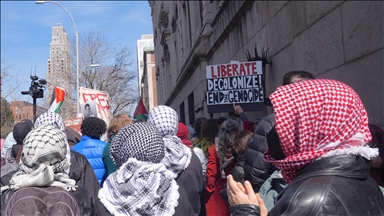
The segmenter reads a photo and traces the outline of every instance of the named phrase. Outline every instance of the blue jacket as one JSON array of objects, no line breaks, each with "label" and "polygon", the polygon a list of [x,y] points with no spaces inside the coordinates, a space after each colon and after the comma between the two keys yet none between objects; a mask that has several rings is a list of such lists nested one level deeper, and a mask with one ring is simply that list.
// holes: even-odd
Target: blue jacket
[{"label": "blue jacket", "polygon": [[94,139],[90,137],[86,136],[82,136],[82,140],[73,147],[72,150],[79,153],[84,155],[86,157],[93,169],[100,185],[102,185],[102,179],[104,175],[105,171],[104,165],[102,159],[102,157],[103,151],[107,143],[104,142],[98,139]]}]

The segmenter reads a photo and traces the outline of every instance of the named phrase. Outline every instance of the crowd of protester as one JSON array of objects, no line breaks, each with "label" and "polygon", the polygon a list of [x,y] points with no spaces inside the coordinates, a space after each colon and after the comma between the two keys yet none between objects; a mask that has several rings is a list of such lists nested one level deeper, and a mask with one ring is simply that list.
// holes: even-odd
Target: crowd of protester
[{"label": "crowd of protester", "polygon": [[[236,117],[213,119],[197,118],[192,126],[179,122],[178,113],[169,106],[161,105],[155,107],[149,112],[147,121],[137,121],[124,114],[114,116],[108,126],[103,120],[96,117],[88,117],[83,120],[80,133],[65,126],[62,117],[55,112],[43,113],[33,122],[27,119],[17,123],[1,144],[1,215],[200,215],[384,215],[384,132],[380,127],[368,123],[368,116],[358,95],[347,85],[336,80],[317,79],[307,71],[291,71],[284,76],[282,85],[266,100],[273,109],[273,113],[253,121],[249,120],[239,105],[233,106]],[[103,136],[108,138],[102,141]]]}]

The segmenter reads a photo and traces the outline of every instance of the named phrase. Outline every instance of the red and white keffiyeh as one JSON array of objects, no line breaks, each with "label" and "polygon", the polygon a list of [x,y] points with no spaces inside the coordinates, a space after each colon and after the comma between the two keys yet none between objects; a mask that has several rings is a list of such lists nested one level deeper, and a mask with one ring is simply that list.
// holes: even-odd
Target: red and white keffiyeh
[{"label": "red and white keffiyeh", "polygon": [[281,170],[284,177],[288,183],[292,181],[298,171],[306,165],[317,159],[337,155],[360,155],[368,159],[370,159],[378,155],[378,150],[370,148],[365,144],[371,140],[371,135],[368,126],[368,117],[365,109],[357,93],[350,87],[345,84],[334,80],[316,79],[283,86],[279,87],[270,97],[273,105],[276,123],[275,126],[280,139],[281,146],[284,153],[287,157],[281,160],[275,160],[269,153],[268,149],[264,155],[265,160],[272,163]]}]

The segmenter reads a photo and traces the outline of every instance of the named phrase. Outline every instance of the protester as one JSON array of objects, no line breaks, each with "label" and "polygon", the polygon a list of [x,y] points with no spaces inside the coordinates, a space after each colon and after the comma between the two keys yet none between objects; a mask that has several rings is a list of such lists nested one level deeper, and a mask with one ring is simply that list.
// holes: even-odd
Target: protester
[{"label": "protester", "polygon": [[199,159],[199,160],[204,162],[205,166],[202,165],[202,172],[204,181],[204,185],[205,185],[206,167],[208,160],[205,158],[204,153],[200,148],[195,148],[192,143],[192,141],[188,139],[189,133],[188,127],[183,124],[184,123],[179,122],[178,129],[176,136],[180,138],[183,144],[191,148]]},{"label": "protester", "polygon": [[268,211],[265,205],[263,200],[258,193],[255,193],[249,181],[244,181],[244,186],[239,182],[234,181],[232,175],[227,175],[227,182],[228,200],[230,205],[229,210],[231,216],[251,215],[260,216],[268,216]]},{"label": "protester", "polygon": [[[85,156],[81,154],[71,150],[70,149],[67,141],[67,150],[66,157],[69,162],[70,160],[70,167],[65,170],[65,174],[66,172],[70,178],[76,180],[76,186],[81,187],[87,190],[90,194],[95,208],[94,215],[104,216],[109,214],[104,207],[98,198],[97,198],[100,187],[99,183],[96,177],[93,169]],[[61,131],[66,139],[67,140],[65,129],[64,122],[60,114],[53,112],[47,112],[40,115],[36,120],[34,124],[35,129],[39,127],[45,125],[50,125],[55,127]]]},{"label": "protester", "polygon": [[208,151],[214,143],[215,141],[215,139],[218,134],[219,130],[219,126],[215,120],[213,119],[208,119],[210,120],[206,120],[201,124],[201,128],[200,135],[201,133],[201,138],[195,142],[194,143],[193,145],[198,148],[202,149],[206,158],[208,158]]},{"label": "protester", "polygon": [[208,120],[204,117],[201,117],[196,119],[193,125],[194,131],[196,133],[192,134],[191,140],[193,144],[194,143],[201,138],[201,131],[202,123],[206,120]]},{"label": "protester", "polygon": [[217,119],[216,120],[216,121],[219,126],[219,129],[221,127],[222,123],[226,120],[228,119],[225,117],[221,117]]},{"label": "protester", "polygon": [[20,161],[20,156],[18,157],[20,151],[21,153],[23,146],[23,141],[27,135],[32,129],[33,128],[33,124],[31,120],[27,119],[26,119],[22,121],[21,121],[14,126],[13,131],[13,136],[16,142],[16,144],[11,147],[8,151],[7,154],[8,156],[6,160],[6,164],[5,165],[1,167],[1,172],[0,177],[2,182],[7,182],[9,181],[11,176],[6,174],[16,171],[19,167],[18,165]]},{"label": "protester", "polygon": [[154,126],[145,122],[140,122],[127,125],[116,134],[112,141],[110,151],[111,157],[117,167],[117,171],[109,175],[105,181],[103,188],[100,189],[99,196],[100,200],[113,215],[193,215],[193,211],[188,199],[188,196],[183,186],[177,184],[175,180],[177,174],[168,169],[161,161],[165,158],[165,145],[162,136]]},{"label": "protester", "polygon": [[81,135],[75,130],[69,127],[65,127],[65,131],[67,136],[68,143],[71,150],[72,148],[75,144],[76,144],[81,141]]},{"label": "protester", "polygon": [[182,142],[185,146],[190,147],[192,146],[192,142],[188,139],[189,133],[188,129],[186,125],[180,122],[178,124],[178,128],[176,136],[180,138]]},{"label": "protester", "polygon": [[256,124],[257,124],[259,120],[256,120],[256,122],[253,122],[248,119],[245,113],[240,105],[233,104],[234,114],[238,116],[239,116],[243,123],[243,126],[244,130],[247,130],[251,132],[254,132],[254,128]]},{"label": "protester", "polygon": [[13,132],[10,132],[6,137],[4,144],[4,146],[1,152],[1,157],[5,159],[6,161],[6,155],[8,151],[8,150],[12,148],[12,146],[16,144],[16,142],[13,136]]},{"label": "protester", "polygon": [[[244,168],[245,180],[249,180],[255,191],[259,191],[261,186],[270,176],[276,169],[276,167],[270,163],[266,162],[263,158],[264,152],[268,148],[266,135],[271,131],[275,124],[274,113],[264,117],[260,120],[258,122],[253,130],[254,134],[253,139],[245,153],[245,159]],[[284,75],[282,85],[287,85],[306,80],[315,79],[315,77],[310,73],[306,71],[290,71]],[[237,106],[236,105],[236,109],[241,111],[240,116],[243,114],[241,107]]]},{"label": "protester", "polygon": [[128,116],[124,114],[118,114],[112,118],[109,124],[109,126],[107,130],[108,138],[108,142],[105,146],[104,151],[103,149],[102,160],[104,165],[105,171],[105,173],[103,177],[103,181],[104,181],[106,177],[117,170],[116,166],[111,158],[110,153],[110,145],[114,137],[118,132],[120,129],[129,124],[133,123],[132,119]]},{"label": "protester", "polygon": [[235,181],[239,182],[244,183],[244,166],[245,160],[244,155],[247,148],[252,139],[253,135],[253,133],[247,130],[241,130],[234,134],[232,143],[231,147],[231,151],[232,155],[233,156],[236,163],[236,165],[231,171],[231,173]]},{"label": "protester", "polygon": [[[66,159],[67,142],[62,132],[53,126],[48,125],[44,125],[28,133],[25,138],[20,163],[20,169],[12,177],[9,185],[1,188],[1,215],[35,215],[46,214],[53,215],[61,213],[66,214],[72,213],[72,215],[93,215],[93,204],[90,196],[86,190],[80,187],[75,187],[76,181],[70,178],[64,171],[70,166],[70,162]],[[74,209],[69,205],[60,205],[67,202],[72,199],[64,199],[65,196],[75,198],[77,202]],[[8,207],[8,202],[12,204],[12,208]],[[55,206],[60,206],[60,213],[58,210]]]},{"label": "protester", "polygon": [[231,153],[231,147],[233,139],[233,135],[238,131],[239,131],[238,124],[236,121],[229,119],[223,122],[218,135],[216,139],[215,144],[210,147],[209,152],[207,170],[206,198],[206,207],[207,215],[229,215],[228,210],[228,206],[225,202],[220,195],[220,191],[224,188],[226,181],[226,177],[231,171],[235,165],[234,159]]},{"label": "protester", "polygon": [[[371,159],[379,155],[378,149],[370,148],[367,144],[372,139],[368,124],[368,117],[363,104],[354,90],[345,84],[334,80],[318,79],[320,80],[310,80],[279,87],[270,97],[274,108],[275,118],[275,133],[279,139],[268,140],[268,149],[263,157],[280,169],[288,185],[283,192],[279,194],[276,204],[268,214],[273,215],[325,215],[329,214],[348,215],[384,215],[384,197],[375,181],[368,175],[371,164]],[[253,192],[240,190],[234,193],[229,193],[229,196],[252,196]],[[249,202],[232,202],[239,205],[231,206],[231,212]],[[244,214],[250,214],[250,212],[243,211]],[[227,188],[233,192],[234,188]],[[258,201],[253,204],[259,205]],[[228,178],[228,183],[232,179]],[[240,185],[230,185],[235,187]]]},{"label": "protester", "polygon": [[83,120],[81,127],[82,137],[81,141],[74,146],[72,150],[81,154],[85,156],[89,162],[93,169],[100,185],[102,185],[102,182],[105,171],[104,165],[102,160],[102,156],[106,143],[100,140],[100,138],[106,131],[106,124],[103,120],[96,117],[88,117]]},{"label": "protester", "polygon": [[259,191],[258,192],[261,198],[262,198],[267,209],[269,211],[273,208],[276,202],[276,197],[286,188],[287,184],[283,177],[281,173],[281,170],[275,170],[268,179],[264,181],[264,182],[261,186]]},{"label": "protester", "polygon": [[259,122],[256,127],[253,135],[253,139],[246,150],[244,156],[244,178],[252,184],[253,190],[258,191],[263,183],[264,183],[277,168],[272,164],[265,161],[263,157],[264,153],[268,147],[267,140],[267,134],[271,131],[275,124],[275,118],[273,113],[262,118]]},{"label": "protester", "polygon": [[[233,140],[231,146],[231,153],[233,157],[236,164],[234,168],[230,172],[232,176],[233,176],[235,181],[242,183],[244,183],[244,167],[243,169],[244,163],[244,154],[252,138],[253,133],[247,130],[243,130],[236,132],[233,136]],[[228,203],[228,198],[226,188],[225,186],[220,193],[221,196],[226,203]]]},{"label": "protester", "polygon": [[201,212],[204,211],[203,198],[204,179],[202,173],[202,168],[200,160],[192,150],[183,144],[181,140],[176,136],[178,129],[178,115],[176,111],[168,106],[160,105],[153,108],[149,113],[147,122],[155,126],[163,138],[165,147],[165,155],[162,162],[167,168],[179,176],[176,179],[177,184],[184,187],[188,195],[189,200],[193,209],[194,215],[200,215]]}]

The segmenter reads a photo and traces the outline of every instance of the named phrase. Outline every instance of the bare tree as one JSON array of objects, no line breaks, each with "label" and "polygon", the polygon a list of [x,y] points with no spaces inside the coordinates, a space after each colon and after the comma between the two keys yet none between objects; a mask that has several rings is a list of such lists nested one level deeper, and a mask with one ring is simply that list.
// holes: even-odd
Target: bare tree
[{"label": "bare tree", "polygon": [[7,134],[13,130],[14,122],[14,118],[12,114],[12,112],[10,108],[10,104],[8,102],[5,98],[1,98],[1,110],[0,108],[1,116],[0,114],[1,123],[0,121],[1,126],[0,130],[1,136],[1,138],[5,138]]},{"label": "bare tree", "polygon": [[13,65],[6,60],[5,58],[1,57],[1,97],[4,98],[8,98],[12,100],[19,100],[21,94],[19,90],[19,88],[21,85],[26,83],[29,77],[24,77],[20,75],[20,71],[18,72],[13,71]]},{"label": "bare tree", "polygon": [[[134,61],[132,57],[135,56],[132,50],[125,46],[118,46],[110,43],[101,31],[91,31],[86,33],[81,33],[79,40],[79,83],[80,87],[89,88],[107,92],[109,96],[111,108],[111,114],[115,115],[119,113],[128,112],[127,108],[131,104],[136,102],[137,98],[137,78]],[[72,49],[72,64],[74,68],[76,67],[75,58],[75,49]],[[74,86],[76,85],[76,70],[72,70],[73,72],[72,78]],[[95,69],[89,66],[93,64],[101,65]],[[76,87],[74,89],[76,93]]]}]

